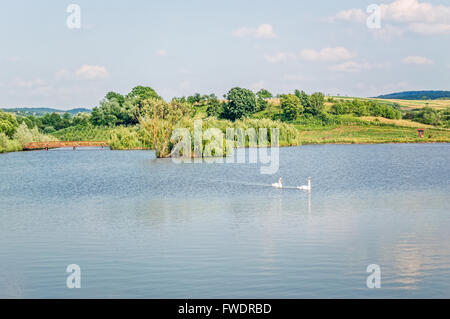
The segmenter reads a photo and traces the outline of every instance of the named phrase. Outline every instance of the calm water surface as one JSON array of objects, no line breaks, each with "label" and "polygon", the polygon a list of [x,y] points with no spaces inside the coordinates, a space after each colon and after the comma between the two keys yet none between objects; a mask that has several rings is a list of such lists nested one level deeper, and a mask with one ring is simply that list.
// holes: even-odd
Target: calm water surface
[{"label": "calm water surface", "polygon": [[[89,298],[94,297],[175,298],[329,298],[337,297],[372,298],[450,297],[450,147],[446,144],[429,145],[338,145],[285,148],[280,150],[280,172],[273,176],[260,175],[258,166],[251,164],[175,164],[168,160],[155,160],[153,152],[119,152],[84,149],[74,152],[66,149],[0,155],[0,298]],[[66,267],[70,264],[79,264],[82,272],[82,289],[66,289]],[[366,267],[376,263],[382,268],[382,288],[374,290],[366,288]],[[313,178],[312,194],[292,189],[277,190],[270,187],[281,175],[286,186],[304,185],[308,176]]]}]

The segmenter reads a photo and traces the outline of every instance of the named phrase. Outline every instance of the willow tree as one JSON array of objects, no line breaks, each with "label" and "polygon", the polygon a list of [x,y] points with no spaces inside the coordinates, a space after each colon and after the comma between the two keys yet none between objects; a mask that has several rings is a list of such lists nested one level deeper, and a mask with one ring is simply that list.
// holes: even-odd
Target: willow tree
[{"label": "willow tree", "polygon": [[142,108],[138,115],[139,121],[150,140],[158,158],[163,158],[170,157],[171,149],[170,139],[172,132],[178,123],[186,116],[192,116],[193,109],[192,105],[175,100],[168,103],[160,99],[151,98],[142,101]]}]

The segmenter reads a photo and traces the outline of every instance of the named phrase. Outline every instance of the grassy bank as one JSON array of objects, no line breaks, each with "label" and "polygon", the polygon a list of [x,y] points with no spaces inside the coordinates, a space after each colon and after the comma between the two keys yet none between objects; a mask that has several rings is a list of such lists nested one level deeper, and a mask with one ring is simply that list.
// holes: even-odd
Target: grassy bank
[{"label": "grassy bank", "polygon": [[296,127],[299,131],[299,142],[302,144],[366,144],[389,143],[425,143],[450,142],[450,131],[441,129],[427,129],[424,138],[418,138],[417,128],[394,126],[396,125],[366,125],[330,126],[320,126],[312,127],[297,125]]}]

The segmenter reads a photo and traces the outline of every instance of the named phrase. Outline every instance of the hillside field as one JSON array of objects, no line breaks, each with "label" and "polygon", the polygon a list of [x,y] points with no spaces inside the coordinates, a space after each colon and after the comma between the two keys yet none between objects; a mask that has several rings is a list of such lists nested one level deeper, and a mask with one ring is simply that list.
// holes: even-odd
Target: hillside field
[{"label": "hillside field", "polygon": [[425,107],[429,107],[437,109],[445,109],[450,107],[450,99],[444,100],[446,99],[440,100],[409,100],[389,99],[367,98],[342,97],[341,97],[334,97],[335,99],[350,100],[356,99],[377,101],[381,103],[389,103],[391,104],[396,103],[400,105],[401,109],[406,111],[414,109],[420,109]]}]

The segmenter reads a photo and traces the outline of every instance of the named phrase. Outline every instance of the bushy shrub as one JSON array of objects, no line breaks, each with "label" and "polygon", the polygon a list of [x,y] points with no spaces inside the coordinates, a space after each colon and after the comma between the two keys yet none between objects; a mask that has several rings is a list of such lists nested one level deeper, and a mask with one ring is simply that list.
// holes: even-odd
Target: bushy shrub
[{"label": "bushy shrub", "polygon": [[55,132],[56,130],[55,131],[54,127],[50,126],[46,127],[45,127],[43,131],[44,131],[45,134],[50,134]]},{"label": "bushy shrub", "polygon": [[258,95],[256,103],[256,107],[255,112],[259,112],[262,111],[266,109],[269,103],[266,99],[259,96]]},{"label": "bushy shrub", "polygon": [[[299,131],[291,124],[284,123],[279,121],[273,121],[269,119],[252,119],[248,118],[232,121],[214,118],[208,118],[201,121],[203,133],[204,132],[209,129],[214,128],[218,129],[223,133],[225,138],[227,133],[227,129],[235,129],[235,133],[238,128],[244,131],[255,128],[256,136],[259,140],[259,129],[267,129],[267,141],[269,146],[271,142],[271,129],[279,129],[279,142],[280,146],[298,145],[299,141]],[[188,118],[184,118],[177,126],[177,128],[187,128],[189,131],[193,139],[194,135],[194,123],[192,119]],[[248,136],[245,142],[247,148],[250,146]],[[203,140],[203,146],[205,146],[207,141]],[[170,144],[171,149],[173,148],[174,144]],[[193,140],[192,141],[192,150],[193,148]],[[224,151],[226,147],[224,143]]]},{"label": "bushy shrub", "polygon": [[35,142],[43,142],[55,140],[55,138],[51,138],[51,137],[44,134],[40,133],[37,127],[33,128],[34,129],[29,129],[26,123],[22,123],[18,128],[15,134],[14,135],[14,140],[15,140],[23,147],[24,147],[30,143]]},{"label": "bushy shrub", "polygon": [[143,100],[143,105],[142,110],[139,116],[139,122],[141,126],[147,134],[148,138],[155,150],[157,158],[169,157],[171,152],[170,141],[172,132],[175,127],[183,118],[187,117],[192,118],[194,112],[193,105],[188,103],[183,103],[173,99],[170,103],[166,103],[165,101],[156,99]]},{"label": "bushy shrub", "polygon": [[0,153],[9,152],[13,152],[22,150],[22,148],[19,142],[14,140],[9,139],[7,135],[4,133],[0,133]]},{"label": "bushy shrub", "polygon": [[209,117],[216,117],[218,118],[222,116],[223,112],[223,106],[221,102],[216,98],[213,98],[208,101],[206,112]]},{"label": "bushy shrub", "polygon": [[111,149],[118,150],[124,150],[137,149],[146,148],[146,144],[139,135],[137,130],[133,130],[123,127],[115,128],[112,133],[112,136],[110,141],[110,145]]},{"label": "bushy shrub", "polygon": [[406,113],[404,117],[405,119],[409,119],[417,122],[429,125],[440,126],[446,127],[446,128],[450,127],[450,107],[443,110],[439,110],[427,107],[426,108],[413,110]]},{"label": "bushy shrub", "polygon": [[288,121],[292,121],[296,119],[299,114],[303,113],[304,108],[303,107],[300,100],[296,95],[290,94],[289,95],[285,95],[281,96],[281,107],[283,114],[283,120]]},{"label": "bushy shrub", "polygon": [[390,119],[401,119],[402,115],[400,111],[394,107],[390,105],[373,101],[364,101],[355,99],[353,100],[341,100],[333,104],[330,109],[330,113],[335,115],[352,114],[359,116],[371,116],[382,117]]}]

